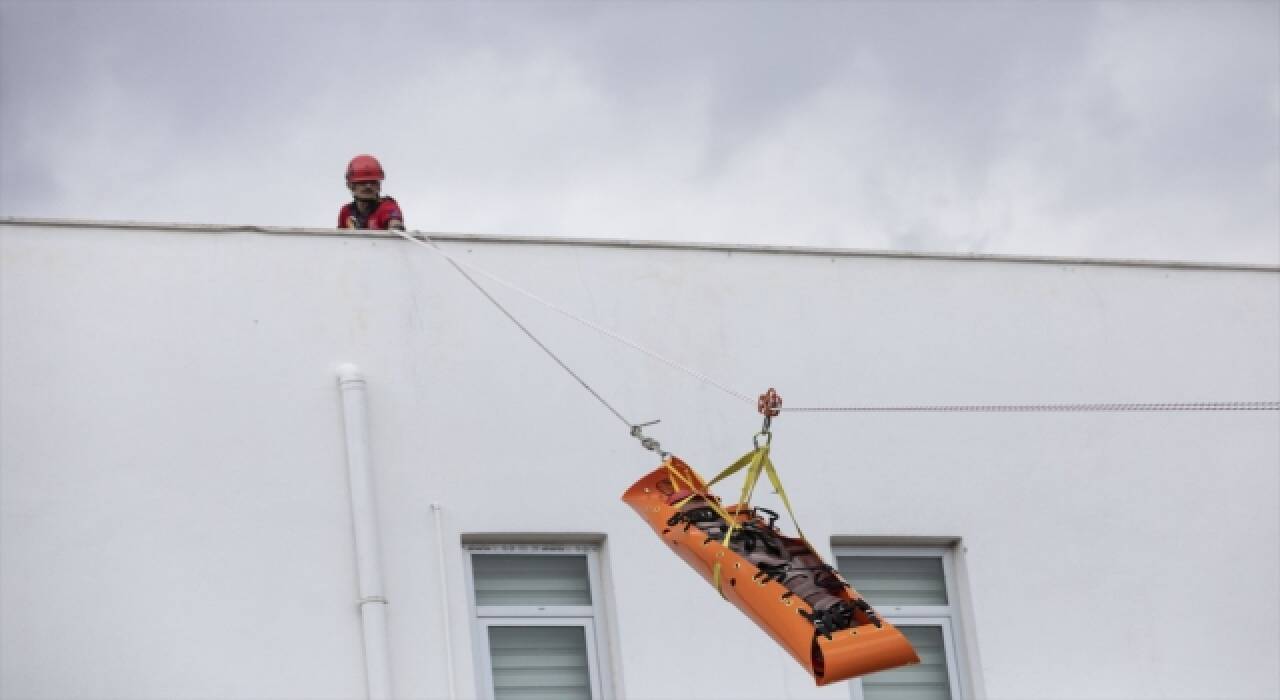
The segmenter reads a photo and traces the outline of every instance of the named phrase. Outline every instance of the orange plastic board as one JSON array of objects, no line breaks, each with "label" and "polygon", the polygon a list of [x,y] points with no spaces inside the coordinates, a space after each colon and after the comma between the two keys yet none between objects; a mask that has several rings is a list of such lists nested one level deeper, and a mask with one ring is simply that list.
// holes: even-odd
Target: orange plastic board
[{"label": "orange plastic board", "polygon": [[[807,603],[735,550],[699,528],[667,524],[679,511],[678,496],[688,492],[683,484],[693,484],[693,491],[713,499],[701,478],[684,462],[675,457],[640,479],[621,496],[648,524],[662,541],[709,583],[713,583],[715,566],[719,562],[721,571],[720,594],[764,630],[813,676],[819,686],[920,661],[911,645],[891,623],[879,619],[868,606],[856,610],[854,625],[821,635],[807,616],[814,613]],[[803,539],[783,537],[788,549],[800,550],[821,561]],[[853,588],[844,587],[834,594],[850,602],[862,600]],[[724,510],[741,520],[750,517],[748,511],[731,506]],[[671,483],[673,470],[678,476],[676,484]]]}]

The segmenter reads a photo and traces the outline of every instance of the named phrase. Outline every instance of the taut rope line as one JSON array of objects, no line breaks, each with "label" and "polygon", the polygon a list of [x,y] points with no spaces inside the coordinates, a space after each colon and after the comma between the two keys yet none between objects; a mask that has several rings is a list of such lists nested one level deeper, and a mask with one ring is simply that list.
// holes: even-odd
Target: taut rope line
[{"label": "taut rope line", "polygon": [[[391,230],[394,234],[441,256],[528,337],[581,385],[611,413],[630,428],[633,436],[642,440],[646,448],[664,454],[657,442],[640,434],[640,429],[653,423],[637,424],[629,421],[542,342],[474,278],[471,273],[482,276],[574,321],[663,363],[717,389],[731,397],[749,403],[757,401],[744,393],[737,391],[703,373],[672,360],[616,332],[601,326],[489,272],[462,261],[447,253],[430,237],[424,234],[411,235],[403,231]],[[1280,401],[1260,401],[1250,402],[1233,401],[1225,402],[1002,404],[815,406],[780,408],[783,412],[835,413],[934,412],[1027,413],[1106,412],[1271,411],[1280,411]]]}]

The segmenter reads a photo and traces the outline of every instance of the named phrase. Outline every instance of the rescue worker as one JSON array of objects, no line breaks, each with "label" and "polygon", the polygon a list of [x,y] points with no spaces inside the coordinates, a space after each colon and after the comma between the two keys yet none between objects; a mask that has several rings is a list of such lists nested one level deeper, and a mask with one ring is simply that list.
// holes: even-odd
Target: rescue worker
[{"label": "rescue worker", "polygon": [[362,154],[354,157],[347,166],[346,181],[354,199],[342,207],[338,219],[338,227],[346,229],[405,230],[404,218],[396,201],[388,196],[380,196],[381,181],[386,177],[378,160],[370,155]]}]

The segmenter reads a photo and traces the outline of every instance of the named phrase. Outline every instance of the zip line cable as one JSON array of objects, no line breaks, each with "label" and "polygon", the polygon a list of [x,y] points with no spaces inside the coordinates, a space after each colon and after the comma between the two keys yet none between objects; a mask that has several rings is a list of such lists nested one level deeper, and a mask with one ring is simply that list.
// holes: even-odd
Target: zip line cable
[{"label": "zip line cable", "polygon": [[[580,316],[489,272],[462,261],[447,253],[432,239],[424,234],[418,234],[424,241],[399,230],[392,230],[391,232],[411,242],[434,252],[448,261],[474,285],[475,281],[465,270],[484,277],[526,297],[545,307],[595,331],[613,339],[652,358],[714,387],[734,398],[747,403],[754,404],[756,399],[744,393],[737,391],[697,370],[687,367],[656,352],[635,341]],[[487,297],[501,309],[501,305],[486,293]],[[511,315],[503,309],[504,314]]]},{"label": "zip line cable", "polygon": [[[611,413],[629,427],[635,427],[633,423],[626,418],[610,404],[590,385],[551,350],[481,285],[476,281],[460,263],[441,251],[433,241],[431,245],[446,258],[447,262],[530,339],[596,399],[602,405]],[[411,238],[415,243],[419,242]]]},{"label": "zip line cable", "polygon": [[1280,410],[1280,402],[1189,402],[1185,403],[1100,403],[1054,404],[990,405],[936,405],[890,406],[824,407],[796,407],[779,409],[791,412],[976,412],[999,413],[1024,412],[1140,412],[1163,411],[1241,411]]},{"label": "zip line cable", "polygon": [[[754,399],[694,369],[687,367],[656,352],[641,344],[569,311],[487,271],[461,261],[444,251],[431,237],[420,233],[413,235],[397,230],[390,230],[397,236],[440,255],[518,328],[616,417],[632,429],[632,435],[641,439],[647,449],[661,450],[656,441],[642,435],[640,429],[657,422],[638,424],[629,421],[541,341],[479,283],[468,272],[482,276],[572,320],[703,382],[740,401],[755,403]],[[1011,404],[898,405],[872,406],[807,406],[778,408],[781,412],[832,413],[935,412],[1026,413],[1094,412],[1235,411],[1280,411],[1280,401],[1244,402],[1231,402]]]}]

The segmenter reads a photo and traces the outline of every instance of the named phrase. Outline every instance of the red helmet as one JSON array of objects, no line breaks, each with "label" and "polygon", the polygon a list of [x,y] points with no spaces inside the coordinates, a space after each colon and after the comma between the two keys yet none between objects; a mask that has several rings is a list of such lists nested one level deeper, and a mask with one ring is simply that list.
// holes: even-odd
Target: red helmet
[{"label": "red helmet", "polygon": [[348,184],[354,182],[375,180],[382,181],[385,177],[382,166],[376,158],[370,155],[362,154],[354,157],[348,165],[346,173],[346,180]]}]

